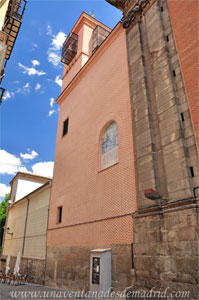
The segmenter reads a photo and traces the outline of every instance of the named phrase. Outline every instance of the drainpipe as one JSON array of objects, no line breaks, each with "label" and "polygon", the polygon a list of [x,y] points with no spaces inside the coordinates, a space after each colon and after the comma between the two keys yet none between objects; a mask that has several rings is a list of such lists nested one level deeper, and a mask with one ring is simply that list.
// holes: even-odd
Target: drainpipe
[{"label": "drainpipe", "polygon": [[52,185],[52,181],[48,184],[50,185],[49,189],[50,188],[49,200],[48,209],[47,224],[46,233],[46,245],[45,260],[44,270],[43,285],[45,286],[46,279],[46,275],[47,259],[47,242],[48,234],[49,218],[50,203],[51,195]]},{"label": "drainpipe", "polygon": [[44,268],[44,272],[43,285],[45,286],[46,277],[46,273],[47,259],[47,242],[48,228],[49,214],[49,206],[48,209],[48,214],[47,221],[46,236],[46,246],[45,257]]},{"label": "drainpipe", "polygon": [[26,200],[27,198],[27,203],[26,216],[24,230],[23,244],[22,249],[22,257],[24,255],[25,241],[26,232],[27,224],[28,217],[29,205],[29,199],[27,196]]}]

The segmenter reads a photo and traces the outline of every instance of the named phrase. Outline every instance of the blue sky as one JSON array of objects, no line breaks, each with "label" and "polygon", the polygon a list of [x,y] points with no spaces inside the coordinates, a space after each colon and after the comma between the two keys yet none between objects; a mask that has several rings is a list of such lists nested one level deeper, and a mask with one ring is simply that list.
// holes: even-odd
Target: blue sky
[{"label": "blue sky", "polygon": [[6,69],[6,75],[2,82],[1,86],[6,89],[3,102],[0,109],[0,201],[5,193],[9,192],[9,183],[15,174],[19,171],[36,173],[45,176],[51,176],[52,174],[55,149],[57,124],[58,118],[58,105],[54,102],[59,95],[63,66],[60,62],[61,45],[68,34],[83,11],[89,14],[94,10],[94,17],[108,26],[113,28],[122,17],[122,13],[113,7],[104,0],[79,1],[75,0],[70,1],[66,0],[46,0],[42,1],[38,0],[30,0],[27,4],[21,29],[11,56]]}]

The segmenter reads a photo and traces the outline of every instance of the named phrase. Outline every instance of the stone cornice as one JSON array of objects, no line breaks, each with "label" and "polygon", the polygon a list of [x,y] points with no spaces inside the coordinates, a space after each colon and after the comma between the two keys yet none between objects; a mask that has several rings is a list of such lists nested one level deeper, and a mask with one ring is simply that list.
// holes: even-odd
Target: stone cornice
[{"label": "stone cornice", "polygon": [[123,26],[126,30],[131,24],[132,23],[138,21],[141,19],[144,13],[147,8],[148,5],[149,7],[151,3],[155,1],[151,0],[139,0],[136,2],[134,2],[134,4],[132,8],[126,13],[122,19]]},{"label": "stone cornice", "polygon": [[125,6],[126,4],[126,0],[106,0],[107,2],[114,6],[122,11],[124,11]]},{"label": "stone cornice", "polygon": [[82,13],[78,20],[72,29],[71,32],[75,32],[73,33],[78,34],[79,30],[81,29],[83,25],[86,25],[93,29],[98,25],[101,26],[107,30],[111,32],[111,28],[110,28],[91,16],[84,12],[82,12]]},{"label": "stone cornice", "polygon": [[197,200],[197,197],[192,197],[194,198],[181,199],[174,201],[169,201],[165,204],[162,203],[160,206],[156,206],[146,207],[142,209],[140,209],[134,213],[132,215],[133,218],[139,218],[148,217],[156,215],[162,215],[162,216],[166,213],[172,213],[170,212],[185,210],[190,209],[194,209],[198,210],[199,206],[199,200]]}]

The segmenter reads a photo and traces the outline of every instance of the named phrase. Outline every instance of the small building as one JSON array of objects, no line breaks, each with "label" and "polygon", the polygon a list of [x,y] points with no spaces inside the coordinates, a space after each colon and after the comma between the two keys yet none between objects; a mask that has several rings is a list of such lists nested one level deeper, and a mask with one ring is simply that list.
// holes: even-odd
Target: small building
[{"label": "small building", "polygon": [[10,267],[13,272],[16,259],[19,251],[22,259],[21,261],[20,272],[23,274],[28,274],[30,282],[43,283],[44,281],[44,276],[46,252],[46,241],[48,217],[49,204],[51,185],[51,179],[44,177],[26,173],[19,172],[11,181],[11,203],[8,210],[4,234],[2,258],[6,258],[9,254],[11,257]]}]

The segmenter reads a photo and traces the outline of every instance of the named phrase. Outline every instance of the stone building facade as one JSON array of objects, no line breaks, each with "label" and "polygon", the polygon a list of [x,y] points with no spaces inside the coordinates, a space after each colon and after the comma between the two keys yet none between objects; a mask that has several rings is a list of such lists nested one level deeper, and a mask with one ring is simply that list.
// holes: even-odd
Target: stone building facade
[{"label": "stone building facade", "polygon": [[126,29],[127,44],[133,126],[136,178],[138,211],[133,215],[134,237],[134,262],[136,278],[136,286],[148,288],[157,287],[168,287],[175,290],[189,290],[191,299],[197,299],[199,288],[198,276],[199,264],[199,222],[198,210],[199,192],[198,127],[199,117],[198,80],[198,57],[199,53],[198,40],[198,1],[149,0],[119,1],[110,0],[110,3],[124,11],[123,25]]}]

